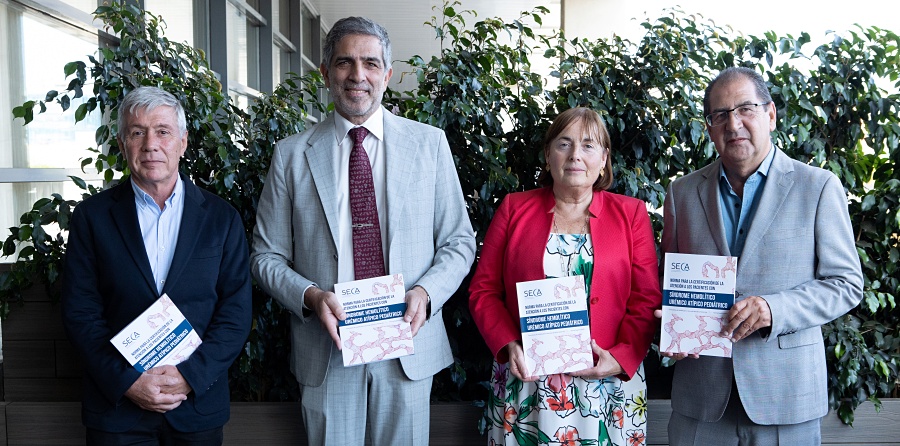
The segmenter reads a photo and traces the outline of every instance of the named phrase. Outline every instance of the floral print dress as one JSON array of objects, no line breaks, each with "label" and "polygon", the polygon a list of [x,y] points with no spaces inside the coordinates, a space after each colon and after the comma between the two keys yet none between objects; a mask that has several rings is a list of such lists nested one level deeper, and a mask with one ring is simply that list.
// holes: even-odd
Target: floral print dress
[{"label": "floral print dress", "polygon": [[[556,445],[573,446],[584,445],[637,446],[646,444],[646,383],[642,365],[629,382],[615,377],[600,379],[585,379],[564,374],[541,376],[536,382],[522,382],[508,372],[508,363],[501,364],[494,361],[491,382],[491,393],[485,409],[485,420],[489,445]],[[564,234],[550,233],[544,257],[544,271],[547,278],[574,275],[584,275],[586,289],[589,293],[592,276],[594,251],[588,234]]]}]

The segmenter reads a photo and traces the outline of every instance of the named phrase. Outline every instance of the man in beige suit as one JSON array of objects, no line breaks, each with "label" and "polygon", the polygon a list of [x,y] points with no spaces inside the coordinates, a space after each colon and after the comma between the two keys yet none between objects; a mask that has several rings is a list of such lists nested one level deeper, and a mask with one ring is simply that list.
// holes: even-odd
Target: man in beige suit
[{"label": "man in beige suit", "polygon": [[772,145],[770,133],[775,129],[776,109],[762,77],[748,68],[728,68],[707,87],[704,106],[707,129],[720,157],[712,164],[671,183],[665,201],[662,251],[738,257],[735,304],[728,313],[729,323],[722,329],[734,342],[732,358],[678,356],[673,383],[669,440],[672,445],[819,445],[821,419],[828,411],[827,373],[821,325],[839,317],[857,305],[862,296],[863,279],[847,208],[847,197],[837,177],[831,172],[793,160]]},{"label": "man in beige suit", "polygon": [[[337,22],[327,35],[321,71],[334,99],[335,112],[308,130],[278,142],[260,201],[251,257],[252,272],[262,288],[292,313],[292,369],[301,386],[303,415],[310,445],[363,445],[366,438],[377,445],[420,445],[428,443],[429,399],[433,375],[453,361],[440,309],[467,274],[474,258],[475,242],[451,153],[442,130],[395,116],[381,106],[381,99],[392,73],[390,41],[383,27],[365,18],[350,17]],[[377,274],[403,274],[407,289],[405,318],[411,324],[416,354],[391,360],[344,368],[337,325],[346,315],[333,291],[334,284],[361,278],[359,256],[363,251],[378,258],[365,263],[366,272],[375,262]],[[363,224],[357,220],[354,196],[364,182],[377,207]],[[353,163],[362,149],[371,169],[364,174],[372,179],[361,182]],[[377,240],[363,249],[356,244],[370,241]]]}]

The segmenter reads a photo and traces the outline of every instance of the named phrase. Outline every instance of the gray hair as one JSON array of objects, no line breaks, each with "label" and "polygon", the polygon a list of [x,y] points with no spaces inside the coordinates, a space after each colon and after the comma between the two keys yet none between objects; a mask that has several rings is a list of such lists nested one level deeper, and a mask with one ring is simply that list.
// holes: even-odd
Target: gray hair
[{"label": "gray hair", "polygon": [[385,71],[391,68],[392,64],[392,52],[391,43],[387,32],[384,27],[373,21],[364,17],[347,17],[337,21],[328,33],[324,43],[322,64],[326,67],[330,67],[334,54],[335,47],[340,40],[349,35],[367,35],[376,37],[379,40],[382,47],[382,60]]},{"label": "gray hair", "polygon": [[753,83],[758,97],[765,102],[772,102],[773,100],[763,77],[757,72],[749,68],[743,67],[729,67],[722,71],[710,82],[705,91],[703,103],[703,115],[704,117],[711,113],[709,101],[709,96],[715,85],[720,82],[724,83],[728,83],[737,78],[745,78]]},{"label": "gray hair", "polygon": [[144,109],[150,111],[160,106],[166,106],[171,107],[175,110],[177,119],[178,127],[181,133],[180,136],[184,136],[187,131],[185,113],[182,105],[175,96],[157,87],[145,86],[136,89],[128,93],[120,105],[117,122],[119,132],[123,132],[126,124],[125,117],[134,113],[136,109]]}]

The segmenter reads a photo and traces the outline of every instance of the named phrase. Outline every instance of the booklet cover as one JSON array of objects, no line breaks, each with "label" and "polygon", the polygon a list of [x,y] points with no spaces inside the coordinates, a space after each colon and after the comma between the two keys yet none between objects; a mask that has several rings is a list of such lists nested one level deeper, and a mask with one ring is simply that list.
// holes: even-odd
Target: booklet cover
[{"label": "booklet cover", "polygon": [[187,359],[202,342],[189,322],[165,293],[161,297],[111,339],[110,341],[132,366],[141,372],[157,366],[168,365],[175,365]]},{"label": "booklet cover", "polygon": [[662,328],[661,333],[660,348],[662,352],[694,354],[723,357],[732,357],[732,342],[727,338],[723,338],[719,334],[725,322],[725,317],[734,302],[738,257],[666,253],[663,286]]},{"label": "booklet cover", "polygon": [[588,309],[583,275],[522,282],[517,283],[517,293],[523,345],[528,369],[533,376],[540,376],[584,370],[593,366]]},{"label": "booklet cover", "polygon": [[410,324],[402,319],[407,307],[405,300],[405,287],[402,274],[395,274],[378,277],[335,284],[335,292],[342,304],[347,316],[344,321],[339,321],[339,333],[342,344],[343,364],[349,366],[390,359],[413,354],[414,348]]}]

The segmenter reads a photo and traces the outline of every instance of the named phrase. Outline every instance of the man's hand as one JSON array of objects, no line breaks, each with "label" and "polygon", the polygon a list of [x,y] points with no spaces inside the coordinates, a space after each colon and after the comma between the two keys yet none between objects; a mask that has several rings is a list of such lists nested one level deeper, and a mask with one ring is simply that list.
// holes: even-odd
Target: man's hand
[{"label": "man's hand", "polygon": [[141,408],[145,410],[163,413],[177,408],[187,397],[185,393],[167,393],[162,390],[164,388],[170,388],[178,386],[178,379],[172,376],[161,374],[151,374],[149,371],[141,374],[137,381],[126,391],[125,396]]},{"label": "man's hand", "polygon": [[304,296],[306,307],[316,312],[322,324],[326,329],[333,340],[340,351],[342,347],[340,338],[338,334],[338,321],[346,319],[346,315],[341,304],[333,292],[325,291],[315,287],[309,287]]},{"label": "man's hand", "polygon": [[404,316],[404,321],[410,323],[412,336],[415,336],[420,328],[424,325],[428,317],[427,310],[429,298],[427,293],[421,286],[417,285],[406,292],[405,297],[407,305],[407,310]]},{"label": "man's hand", "polygon": [[746,337],[758,329],[771,326],[772,322],[771,315],[771,311],[766,300],[759,296],[751,296],[735,303],[727,314],[728,323],[722,329],[721,334],[724,338],[730,335],[732,342],[736,342]]},{"label": "man's hand", "polygon": [[507,346],[509,361],[509,370],[514,376],[524,382],[532,382],[537,380],[538,376],[527,376],[524,374],[528,372],[525,355],[520,341],[512,341]]},{"label": "man's hand", "polygon": [[599,358],[594,367],[575,372],[569,373],[572,376],[576,376],[588,379],[600,379],[624,373],[624,370],[615,358],[606,350],[600,348],[596,341],[592,339],[591,344],[593,354]]},{"label": "man's hand", "polygon": [[186,395],[190,393],[192,389],[178,369],[172,365],[163,365],[165,366],[155,367],[146,371],[147,374],[173,377],[177,380],[171,384],[165,384],[160,387],[160,392],[171,394],[182,394]]},{"label": "man's hand", "polygon": [[[694,359],[697,359],[701,356],[698,354],[676,353],[672,353],[660,351],[660,355],[676,360],[680,360],[685,358],[690,357]],[[654,311],[654,316],[658,319],[662,319],[662,310],[658,309]]]}]

